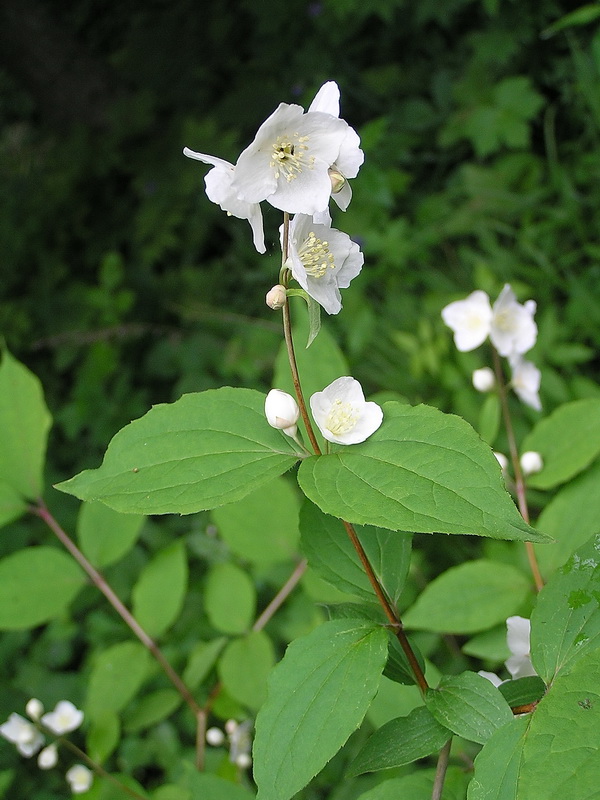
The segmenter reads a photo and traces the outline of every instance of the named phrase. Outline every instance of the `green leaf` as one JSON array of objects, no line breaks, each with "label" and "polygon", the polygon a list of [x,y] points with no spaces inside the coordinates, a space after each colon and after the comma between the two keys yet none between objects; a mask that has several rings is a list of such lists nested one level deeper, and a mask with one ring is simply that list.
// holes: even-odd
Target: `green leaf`
[{"label": "green leaf", "polygon": [[98,500],[119,511],[147,514],[179,513],[184,514],[210,509],[239,499],[289,469],[298,459],[289,438],[269,426],[264,415],[264,395],[254,390],[225,387],[220,389],[185,395],[174,403],[155,406],[143,417],[126,426],[111,440],[100,469],[85,471],[56,487],[83,500]]},{"label": "green leaf", "polygon": [[173,688],[163,688],[155,691],[143,697],[130,712],[125,715],[124,727],[127,732],[136,732],[154,725],[169,716],[178,708],[182,701],[180,694]]},{"label": "green leaf", "polygon": [[183,680],[190,689],[195,689],[201,684],[215,664],[227,641],[226,637],[220,637],[207,642],[197,642],[191,652],[183,674]]},{"label": "green leaf", "polygon": [[561,406],[549,416],[541,420],[525,439],[521,447],[521,451],[536,451],[541,454],[544,465],[542,471],[527,477],[528,485],[534,488],[548,489],[566,481],[584,469],[600,452],[600,399],[594,398],[574,401]]},{"label": "green leaf", "polygon": [[457,676],[444,676],[437,689],[428,689],[425,696],[426,706],[438,722],[460,736],[471,741],[483,744],[491,737],[494,731],[513,719],[511,710],[499,691],[485,678],[473,672],[465,672]]},{"label": "green leaf", "polygon": [[181,612],[187,587],[188,567],[184,542],[178,541],[158,552],[142,571],[139,578],[132,591],[133,613],[138,621],[150,636],[157,637],[164,633],[175,621]]},{"label": "green leaf", "polygon": [[[467,800],[516,800],[527,796],[516,793],[523,748],[531,717],[528,716],[514,719],[497,730],[485,744],[475,760],[474,775],[468,787]],[[534,796],[545,796],[538,792]]]},{"label": "green leaf", "polygon": [[[391,636],[390,640],[388,660],[384,671],[384,675],[394,681],[403,684],[416,684],[417,681],[408,659],[399,642],[395,636]],[[425,672],[425,661],[418,647],[411,637],[407,637],[421,669]]]},{"label": "green leaf", "polygon": [[109,756],[113,753],[119,744],[121,731],[119,718],[115,712],[111,711],[107,711],[93,719],[87,732],[86,743],[87,741],[87,753],[91,759],[99,763],[104,763]]},{"label": "green leaf", "polygon": [[[358,800],[431,800],[435,776],[435,769],[420,769],[412,773],[384,781],[359,796]],[[450,766],[446,772],[441,800],[464,800],[468,776],[462,768]]]},{"label": "green leaf", "polygon": [[487,395],[481,408],[479,419],[478,427],[481,438],[489,445],[492,446],[497,438],[500,427],[501,413],[499,397],[497,393],[494,392]]},{"label": "green leaf", "polygon": [[506,539],[545,541],[546,537],[530,528],[522,519],[505,489],[499,465],[492,452],[464,420],[426,406],[411,407],[394,402],[384,404],[384,419],[380,429],[364,443],[343,448],[330,455],[306,458],[299,467],[298,480],[306,495],[327,514],[361,524],[370,524],[394,530],[471,534]]},{"label": "green leaf", "polygon": [[[300,510],[300,528],[302,549],[312,567],[325,580],[342,591],[371,601],[375,599],[374,591],[344,527],[340,520],[324,514],[311,501],[305,500]],[[393,602],[397,601],[404,586],[410,564],[412,535],[405,533],[400,533],[368,526],[357,526],[356,533],[381,584]]]},{"label": "green leaf", "polygon": [[20,515],[26,508],[25,500],[35,500],[41,496],[43,489],[43,472],[48,431],[51,424],[51,417],[45,404],[40,382],[27,368],[13,358],[7,350],[3,350],[0,366],[0,471],[0,524],[4,524]]},{"label": "green leaf", "polygon": [[600,531],[600,493],[598,489],[600,482],[600,463],[596,463],[582,474],[560,489],[543,510],[538,521],[539,528],[554,538],[554,542],[545,546],[535,545],[538,562],[544,576],[549,577],[558,567],[563,565],[576,549],[582,546],[594,534]]},{"label": "green leaf", "polygon": [[100,717],[107,711],[118,712],[127,705],[137,692],[148,674],[149,664],[149,653],[141,643],[131,641],[119,643],[108,648],[98,656],[93,666],[89,677],[85,707],[86,714],[93,719]]},{"label": "green leaf", "polygon": [[268,564],[289,559],[297,553],[299,495],[285,478],[280,477],[255,490],[243,499],[212,511],[212,517],[220,533],[232,552],[251,563]]},{"label": "green leaf", "polygon": [[267,692],[267,678],[275,663],[275,655],[273,645],[267,634],[262,631],[255,631],[242,638],[233,641],[228,644],[219,660],[218,667],[219,677],[225,689],[233,699],[252,710],[257,711],[265,701]]},{"label": "green leaf", "polygon": [[545,39],[549,38],[558,32],[567,28],[575,26],[587,25],[600,17],[600,5],[597,3],[591,3],[582,6],[571,12],[561,17],[542,32],[541,37]]},{"label": "green leaf", "polygon": [[522,706],[538,701],[542,698],[546,691],[546,686],[543,680],[537,676],[528,676],[514,680],[508,680],[501,684],[498,688],[500,692],[511,708]]},{"label": "green leaf", "polygon": [[309,333],[306,348],[310,347],[317,336],[321,328],[321,305],[309,295],[308,300]]},{"label": "green leaf", "polygon": [[531,658],[537,673],[549,684],[561,671],[572,667],[575,662],[600,646],[600,534],[596,534],[588,543],[578,550],[560,570],[554,574],[540,593],[531,617]]},{"label": "green leaf", "polygon": [[218,630],[225,633],[234,634],[245,633],[250,626],[254,617],[256,602],[256,594],[253,582],[245,572],[235,565],[230,563],[223,563],[212,567],[207,577],[205,592],[205,607],[210,623]]},{"label": "green leaf", "polygon": [[63,614],[71,602],[86,582],[86,575],[72,558],[56,548],[48,546],[35,546],[18,551],[0,560],[0,630],[17,630],[35,627]]},{"label": "green leaf", "polygon": [[402,766],[430,755],[440,749],[451,736],[449,730],[437,722],[426,707],[415,708],[408,716],[394,719],[387,723],[372,735],[350,766],[348,772],[351,777],[362,773]]},{"label": "green leaf", "polygon": [[383,627],[366,624],[362,621],[336,620],[325,623],[308,635],[291,642],[282,661],[271,674],[267,701],[258,714],[254,747],[254,776],[259,788],[259,800],[288,800],[311,780],[331,759],[361,722],[377,689],[386,656],[388,634]]},{"label": "green leaf", "polygon": [[83,503],[80,508],[77,521],[77,535],[81,550],[91,563],[100,568],[105,567],[119,560],[133,547],[141,531],[145,520],[144,516],[120,513],[100,503]]},{"label": "green leaf", "polygon": [[548,692],[538,705],[533,715],[523,750],[523,759],[519,782],[519,798],[542,797],[546,800],[555,800],[593,798],[598,796],[600,753],[600,650],[590,652],[566,674],[558,676]]},{"label": "green leaf", "polygon": [[190,800],[254,800],[255,794],[243,786],[224,779],[208,772],[199,772],[190,762],[186,761],[181,764],[183,775],[179,782],[182,787],[190,791]]},{"label": "green leaf", "polygon": [[447,570],[428,585],[412,607],[402,616],[406,628],[415,628],[443,633],[470,633],[487,629],[505,620],[517,612],[531,590],[529,580],[516,568],[504,563],[483,559],[465,563]]}]

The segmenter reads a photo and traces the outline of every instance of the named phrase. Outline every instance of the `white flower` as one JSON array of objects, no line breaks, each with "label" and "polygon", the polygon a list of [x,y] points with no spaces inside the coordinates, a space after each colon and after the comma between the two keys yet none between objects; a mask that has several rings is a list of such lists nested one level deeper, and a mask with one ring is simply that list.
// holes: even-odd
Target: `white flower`
[{"label": "white flower", "polygon": [[314,419],[324,438],[330,442],[347,445],[363,442],[380,427],[383,417],[382,409],[375,402],[366,402],[360,383],[353,378],[345,376],[337,379],[322,391],[311,395],[310,405]]},{"label": "white flower", "polygon": [[301,106],[282,103],[260,127],[253,142],[242,152],[236,164],[232,187],[237,193],[238,198],[250,203],[258,203],[265,200],[278,209],[291,213],[301,213],[311,215],[327,207],[332,188],[328,171],[340,154],[341,147],[349,129],[347,123],[328,113],[314,111],[305,114]]},{"label": "white flower", "polygon": [[[332,197],[339,207],[345,211],[350,203],[352,192],[348,179],[356,176],[365,156],[360,148],[360,139],[358,135],[349,125],[340,147],[340,151],[335,161],[330,168],[329,173],[332,186]],[[337,84],[332,80],[323,85],[317,93],[308,110],[309,113],[317,111],[327,113],[335,117],[339,117],[340,109],[340,93]]]},{"label": "white flower", "polygon": [[7,721],[0,726],[0,735],[15,745],[20,754],[28,758],[37,753],[43,745],[45,740],[43,736],[32,723],[16,713],[11,713]]},{"label": "white flower", "polygon": [[360,273],[365,259],[356,243],[352,241],[348,235],[324,224],[315,224],[311,216],[298,213],[290,222],[289,237],[289,256],[286,264],[291,270],[293,276],[300,286],[330,314],[338,314],[342,307],[340,289],[348,287],[353,278]]},{"label": "white flower", "polygon": [[39,754],[37,761],[39,767],[45,770],[53,768],[57,764],[58,756],[57,748],[56,744],[51,744],[43,749]]},{"label": "white flower", "polygon": [[62,700],[57,703],[54,711],[44,714],[41,718],[41,723],[55,734],[60,735],[76,730],[81,725],[84,715],[82,711],[76,708],[74,704],[66,700]]},{"label": "white flower", "polygon": [[512,679],[516,679],[537,674],[531,662],[530,655],[530,620],[519,616],[512,616],[507,619],[507,642],[511,655],[504,664],[511,675]]},{"label": "white flower", "polygon": [[493,306],[493,313],[490,331],[490,338],[499,355],[509,357],[525,353],[534,346],[537,336],[537,326],[533,319],[536,308],[535,302],[531,300],[522,305],[517,302],[516,297],[510,285],[506,284]]},{"label": "white flower", "polygon": [[489,681],[496,687],[500,686],[504,682],[499,676],[494,673],[487,671],[483,670],[479,670],[478,674],[485,678]]},{"label": "white flower", "polygon": [[540,453],[535,451],[525,451],[520,458],[520,465],[524,475],[530,475],[539,472],[543,469],[543,460]]},{"label": "white flower", "polygon": [[297,423],[300,411],[296,401],[291,395],[283,391],[276,389],[272,389],[268,394],[265,401],[265,415],[269,424],[273,427],[282,430],[287,435],[291,437],[295,437],[297,430]]},{"label": "white flower", "polygon": [[85,766],[81,764],[76,764],[69,769],[66,774],[66,779],[70,785],[71,790],[73,794],[80,794],[86,792],[91,787],[93,779],[93,773]]},{"label": "white flower", "polygon": [[452,302],[441,311],[442,318],[446,325],[454,331],[454,339],[457,349],[463,353],[474,349],[483,343],[489,334],[492,320],[492,310],[488,295],[480,290],[476,290],[463,300]]},{"label": "white flower", "polygon": [[225,740],[225,735],[221,729],[217,727],[210,727],[206,732],[206,740],[209,745],[214,746],[219,746],[223,744]]},{"label": "white flower", "polygon": [[541,372],[534,364],[519,357],[510,360],[512,371],[511,386],[521,401],[538,411],[542,408],[539,396],[539,390],[541,382]]},{"label": "white flower", "polygon": [[500,466],[503,473],[505,473],[508,469],[509,462],[507,457],[503,453],[494,451],[494,455]]},{"label": "white flower", "polygon": [[29,717],[34,720],[39,720],[44,711],[44,707],[40,700],[36,698],[31,698],[27,703],[25,709],[26,712]]},{"label": "white flower", "polygon": [[228,735],[230,747],[229,760],[233,763],[237,764],[240,768],[245,769],[249,767],[251,763],[250,753],[252,744],[251,735],[252,723],[248,720],[238,724],[235,720],[228,720],[225,726]]},{"label": "white flower", "polygon": [[206,193],[209,199],[218,205],[229,214],[241,219],[247,219],[251,226],[253,234],[253,241],[256,249],[260,254],[266,251],[264,240],[262,212],[258,203],[250,203],[238,198],[237,191],[232,188],[235,171],[235,166],[222,159],[194,151],[186,147],[183,151],[184,155],[194,159],[213,166],[205,177]]},{"label": "white flower", "polygon": [[495,387],[495,376],[493,370],[489,366],[474,370],[472,377],[472,381],[474,388],[481,392],[489,392]]}]

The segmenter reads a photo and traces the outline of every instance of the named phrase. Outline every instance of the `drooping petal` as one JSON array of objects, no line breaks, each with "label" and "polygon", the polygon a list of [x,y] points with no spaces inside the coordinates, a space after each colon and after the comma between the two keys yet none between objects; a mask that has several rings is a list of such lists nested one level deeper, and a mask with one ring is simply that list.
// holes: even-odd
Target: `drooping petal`
[{"label": "drooping petal", "polygon": [[453,302],[442,309],[441,315],[445,324],[453,330],[455,344],[458,350],[462,352],[470,351],[481,345],[489,335],[492,316],[492,311],[488,295],[484,291],[476,290],[463,300]]},{"label": "drooping petal", "polygon": [[542,406],[539,396],[539,392],[541,381],[541,372],[533,363],[525,360],[519,357],[510,360],[512,371],[511,385],[513,389],[522,402],[540,412]]}]

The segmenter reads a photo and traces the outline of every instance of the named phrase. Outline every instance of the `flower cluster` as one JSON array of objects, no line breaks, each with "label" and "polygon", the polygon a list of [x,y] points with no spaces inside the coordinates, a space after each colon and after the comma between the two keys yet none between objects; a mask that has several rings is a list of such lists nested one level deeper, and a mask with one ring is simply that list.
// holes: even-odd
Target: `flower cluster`
[{"label": "flower cluster", "polygon": [[[352,377],[346,376],[337,379],[322,391],[313,394],[310,398],[310,405],[313,417],[324,439],[333,443],[345,445],[355,444],[363,442],[380,427],[383,417],[382,409],[378,404],[366,401],[360,383]],[[299,408],[293,397],[285,392],[274,389],[268,393],[265,405],[265,414],[270,425],[295,438],[297,429],[296,423],[299,416]]]},{"label": "flower cluster", "polygon": [[[44,713],[44,706],[37,698],[31,698],[26,705],[26,710],[29,720],[16,713],[11,713],[7,721],[0,726],[0,735],[15,745],[19,753],[28,758],[38,753],[37,763],[40,768],[46,770],[55,767],[58,761],[57,743],[52,743],[44,747],[46,739],[42,729],[58,736],[74,731],[81,725],[84,715],[74,704],[66,700],[59,701],[52,712]],[[82,764],[76,764],[67,771],[66,778],[73,794],[86,792],[92,784],[94,774]]]},{"label": "flower cluster", "polygon": [[247,769],[252,765],[251,752],[251,731],[252,725],[250,721],[245,721],[239,724],[236,720],[230,719],[225,723],[225,731],[217,727],[212,727],[207,730],[206,735],[206,740],[209,745],[217,747],[221,746],[227,743],[229,748],[229,760],[234,763],[241,769]]},{"label": "flower cluster", "polygon": [[[530,658],[530,620],[519,616],[513,616],[506,619],[507,631],[507,644],[511,654],[505,662],[505,666],[513,680],[528,676],[533,676],[537,675]],[[494,673],[483,671],[478,673],[497,686],[505,682]]]},{"label": "flower cluster", "polygon": [[[289,251],[285,253],[286,265],[302,288],[330,314],[337,314],[341,308],[340,288],[346,288],[361,270],[364,259],[358,247],[348,235],[332,228],[328,208],[331,196],[342,210],[346,210],[353,194],[347,180],[356,176],[364,158],[358,135],[339,115],[339,87],[330,80],[321,87],[307,111],[298,105],[281,103],[260,127],[253,142],[241,153],[235,165],[216,157],[184,148],[184,155],[212,166],[205,179],[207,197],[229,214],[250,221],[256,251],[265,253],[265,246],[261,202],[266,201],[276,208],[294,216],[289,233]],[[275,298],[268,305],[282,307]]]},{"label": "flower cluster", "polygon": [[[466,299],[450,303],[441,311],[444,322],[453,330],[456,347],[462,352],[470,351],[478,347],[488,338],[499,354],[508,359],[512,372],[511,386],[522,402],[537,410],[541,410],[539,395],[541,373],[534,364],[524,359],[523,355],[534,346],[537,336],[537,326],[534,320],[536,301],[530,300],[523,304],[519,303],[510,285],[506,284],[492,307],[488,294],[480,290],[472,292]],[[473,373],[473,382],[478,391],[490,391],[494,386],[493,373],[487,367]]]}]

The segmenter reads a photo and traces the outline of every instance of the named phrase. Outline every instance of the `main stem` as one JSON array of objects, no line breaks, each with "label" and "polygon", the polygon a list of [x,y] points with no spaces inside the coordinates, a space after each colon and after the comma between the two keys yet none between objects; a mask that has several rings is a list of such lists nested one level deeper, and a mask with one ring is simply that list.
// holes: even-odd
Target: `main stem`
[{"label": "main stem", "polygon": [[[526,495],[526,485],[520,463],[518,450],[510,413],[504,375],[499,355],[496,348],[492,347],[494,369],[503,418],[509,446],[509,450],[515,479],[515,486],[519,510],[526,523],[530,524],[530,518]],[[537,591],[541,591],[544,586],[544,582],[538,565],[534,547],[532,542],[525,543],[529,563]]]}]

